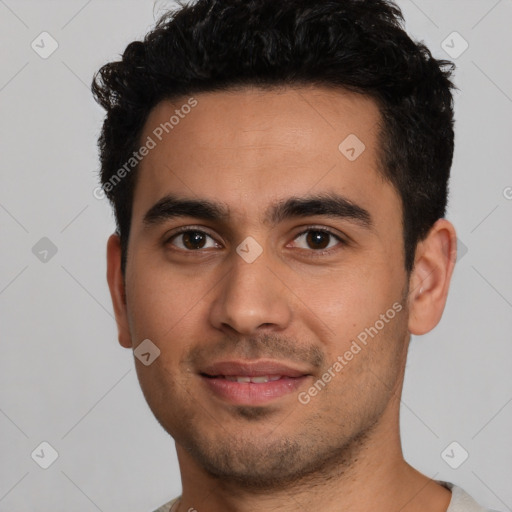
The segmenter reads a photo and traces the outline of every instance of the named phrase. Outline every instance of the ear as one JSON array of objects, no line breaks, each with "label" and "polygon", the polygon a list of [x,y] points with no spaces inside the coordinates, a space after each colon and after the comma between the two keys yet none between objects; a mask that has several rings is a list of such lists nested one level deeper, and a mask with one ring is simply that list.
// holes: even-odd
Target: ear
[{"label": "ear", "polygon": [[422,335],[432,330],[440,321],[446,302],[451,278],[455,264],[457,251],[457,241],[455,229],[451,223],[445,219],[439,219],[432,227],[425,239],[419,243],[416,249],[415,263],[409,281],[409,331],[415,335]]},{"label": "ear", "polygon": [[124,281],[121,269],[121,245],[119,236],[114,234],[109,237],[107,244],[107,279],[113,305],[118,331],[118,339],[120,344],[126,348],[131,348],[132,346],[128,320],[125,291]]}]

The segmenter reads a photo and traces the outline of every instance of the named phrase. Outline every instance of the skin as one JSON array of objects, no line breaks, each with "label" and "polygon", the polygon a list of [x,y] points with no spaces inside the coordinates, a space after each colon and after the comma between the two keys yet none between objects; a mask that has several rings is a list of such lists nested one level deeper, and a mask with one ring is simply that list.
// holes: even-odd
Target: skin
[{"label": "skin", "polygon": [[[135,359],[139,381],[151,409],[166,431],[175,439],[183,486],[180,512],[195,508],[200,512],[272,510],[280,512],[319,509],[326,512],[374,510],[377,502],[381,511],[446,511],[452,494],[411,467],[403,460],[399,432],[399,402],[410,335],[430,332],[442,317],[455,260],[456,237],[452,223],[440,218],[417,248],[414,271],[408,276],[404,267],[401,201],[396,189],[379,174],[378,142],[379,111],[372,98],[317,86],[266,90],[251,88],[195,95],[198,104],[141,162],[135,191],[125,277],[121,273],[119,237],[112,235],[107,243],[108,279],[122,347],[135,349],[147,337],[162,351],[149,367]],[[208,361],[273,358],[305,370],[311,375],[299,390],[260,407],[231,405],[209,392],[197,370]],[[338,193],[369,212],[373,223],[370,230],[352,219],[315,215],[285,219],[275,224],[265,223],[264,214],[275,201],[323,193]],[[217,201],[229,207],[229,216],[221,222],[181,216],[146,225],[144,214],[167,193],[181,198]],[[396,302],[403,308],[307,405],[297,401],[298,391],[307,391],[350,346],[360,332],[373,324]],[[160,123],[165,122],[187,99],[159,103],[150,114],[140,140],[144,141]],[[355,161],[349,161],[337,147],[350,134],[355,134],[367,147]],[[261,245],[262,254],[250,264],[238,255],[236,247],[249,235]],[[199,249],[190,249],[184,236],[171,237],[183,226],[207,233]],[[306,237],[312,228],[328,229],[334,236],[325,235],[320,249]]]}]

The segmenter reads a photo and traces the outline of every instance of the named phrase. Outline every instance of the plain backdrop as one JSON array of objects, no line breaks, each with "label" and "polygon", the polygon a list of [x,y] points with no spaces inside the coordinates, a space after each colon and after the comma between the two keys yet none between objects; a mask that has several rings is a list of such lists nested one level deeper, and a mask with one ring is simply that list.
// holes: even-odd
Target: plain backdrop
[{"label": "plain backdrop", "polygon": [[[96,142],[104,115],[89,93],[93,73],[105,62],[118,58],[128,43],[142,37],[171,2],[76,0],[0,0],[0,99],[1,183],[0,192],[1,258],[0,281],[1,336],[0,353],[0,512],[39,512],[150,511],[180,493],[181,487],[174,443],[153,417],[138,386],[132,354],[119,346],[105,275],[105,243],[115,224],[108,202],[94,198],[98,168]],[[512,236],[512,66],[512,0],[400,0],[409,33],[425,42],[438,59],[456,55],[456,143],[448,217],[457,227],[460,252],[445,313],[441,323],[429,334],[412,340],[406,375],[401,421],[405,458],[426,475],[459,484],[483,504],[501,511],[512,510]],[[39,466],[52,460],[52,447],[59,456],[47,470]],[[446,461],[459,463],[467,452],[469,457],[455,470]],[[45,59],[41,55],[57,44],[58,48]]]}]

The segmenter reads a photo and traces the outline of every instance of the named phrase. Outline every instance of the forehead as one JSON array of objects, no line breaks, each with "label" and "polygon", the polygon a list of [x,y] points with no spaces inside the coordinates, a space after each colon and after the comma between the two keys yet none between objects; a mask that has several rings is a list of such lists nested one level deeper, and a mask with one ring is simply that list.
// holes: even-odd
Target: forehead
[{"label": "forehead", "polygon": [[377,104],[371,98],[338,89],[311,87],[266,89],[248,88],[244,89],[204,93],[172,101],[163,101],[152,110],[145,124],[140,140],[142,144],[151,139],[155,145],[139,164],[133,211],[133,217],[141,217],[146,209],[167,194],[216,200],[229,205],[234,214],[250,213],[252,219],[261,218],[264,204],[289,195],[299,196],[309,193],[338,192],[362,204],[371,202],[371,196],[380,195],[380,201],[388,199],[396,210],[399,199],[393,187],[383,179],[379,169],[379,130],[381,118]]}]

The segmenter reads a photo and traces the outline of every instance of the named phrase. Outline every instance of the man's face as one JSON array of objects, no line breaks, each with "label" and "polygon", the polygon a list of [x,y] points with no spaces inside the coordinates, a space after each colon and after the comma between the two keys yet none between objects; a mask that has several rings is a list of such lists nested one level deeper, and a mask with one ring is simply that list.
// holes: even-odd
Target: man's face
[{"label": "man's face", "polygon": [[[133,207],[126,273],[128,327],[134,349],[147,338],[160,349],[160,356],[148,367],[137,361],[138,376],[147,401],[158,420],[177,442],[179,456],[215,475],[263,488],[302,477],[346,456],[366,439],[379,435],[398,417],[393,395],[400,387],[408,340],[406,295],[408,283],[404,265],[401,201],[397,192],[378,172],[378,109],[373,100],[354,94],[319,88],[303,88],[266,91],[250,89],[196,95],[197,104],[158,140],[155,130],[187,102],[162,102],[151,112],[140,140],[144,144],[150,136],[157,144],[140,163]],[[218,205],[224,216],[206,215],[198,209],[174,211],[170,202],[154,206],[166,197]],[[267,382],[237,382],[235,374],[247,377],[265,373],[278,380]],[[242,366],[255,362],[278,363],[292,370],[267,366]],[[324,198],[346,200],[330,208]],[[297,200],[283,209],[284,202]]]}]

